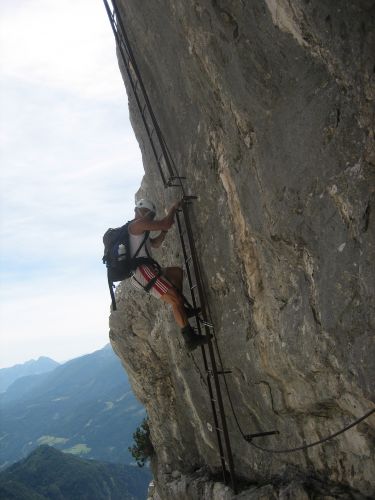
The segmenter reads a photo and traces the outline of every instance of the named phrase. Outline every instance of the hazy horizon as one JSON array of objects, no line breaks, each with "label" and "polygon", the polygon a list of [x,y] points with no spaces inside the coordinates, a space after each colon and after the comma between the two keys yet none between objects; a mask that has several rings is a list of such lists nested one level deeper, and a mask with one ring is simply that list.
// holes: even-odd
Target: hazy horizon
[{"label": "hazy horizon", "polygon": [[37,361],[41,358],[47,358],[52,360],[60,364],[61,365],[68,362],[72,360],[83,356],[92,354],[97,351],[104,349],[107,346],[111,344],[109,342],[100,347],[96,348],[87,352],[83,352],[73,356],[65,359],[59,360],[47,355],[41,354],[35,357],[33,357],[22,362],[17,363],[7,366],[0,366],[0,369],[11,368],[18,365],[22,365],[31,361]]}]

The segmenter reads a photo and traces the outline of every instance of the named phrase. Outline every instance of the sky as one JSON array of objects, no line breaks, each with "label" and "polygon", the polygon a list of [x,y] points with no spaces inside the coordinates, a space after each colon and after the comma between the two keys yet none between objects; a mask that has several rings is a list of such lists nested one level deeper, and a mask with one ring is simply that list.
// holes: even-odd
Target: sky
[{"label": "sky", "polygon": [[103,252],[102,235],[108,227],[117,227],[132,218],[135,193],[139,187],[143,173],[140,151],[129,122],[127,98],[117,62],[113,35],[102,0],[65,0],[61,2],[46,0],[2,0],[0,8],[0,327],[0,367],[10,366],[44,355],[60,362],[102,348],[108,341],[108,320],[110,301],[105,268],[101,261]]}]

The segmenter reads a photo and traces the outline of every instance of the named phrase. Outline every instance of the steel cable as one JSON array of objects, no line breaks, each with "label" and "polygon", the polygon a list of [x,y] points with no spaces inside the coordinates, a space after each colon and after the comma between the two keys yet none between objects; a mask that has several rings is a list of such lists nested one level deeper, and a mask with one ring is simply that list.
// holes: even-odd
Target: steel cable
[{"label": "steel cable", "polygon": [[246,441],[252,446],[264,452],[276,454],[288,453],[292,452],[301,451],[311,447],[316,446],[328,441],[345,432],[353,427],[357,425],[368,417],[375,412],[375,407],[366,413],[361,417],[356,420],[338,431],[321,439],[311,443],[292,448],[279,449],[275,449],[265,448],[256,444],[251,441]]}]

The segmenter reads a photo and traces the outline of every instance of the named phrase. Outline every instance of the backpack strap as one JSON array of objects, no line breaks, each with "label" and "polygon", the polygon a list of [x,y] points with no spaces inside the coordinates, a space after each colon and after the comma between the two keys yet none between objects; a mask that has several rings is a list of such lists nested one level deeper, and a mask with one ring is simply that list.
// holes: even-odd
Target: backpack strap
[{"label": "backpack strap", "polygon": [[142,265],[151,265],[157,268],[157,273],[144,287],[139,281],[135,279],[134,274],[133,277],[142,288],[148,293],[154,285],[159,277],[161,276],[162,272],[161,266],[159,264],[156,260],[152,258],[146,244],[145,249],[147,257],[141,257],[137,258],[137,255],[149,236],[150,231],[147,231],[145,237],[135,255],[133,258],[136,265],[135,269]]},{"label": "backpack strap", "polygon": [[109,270],[108,268],[107,273],[108,282],[111,298],[113,311],[116,311],[117,309],[115,298],[114,289],[114,284],[110,278],[109,274]]},{"label": "backpack strap", "polygon": [[[150,232],[151,231],[146,231],[145,234],[144,238],[132,259],[136,259],[141,249],[145,244],[147,239],[148,239]],[[145,246],[146,254],[150,257],[147,247],[148,246]]]},{"label": "backpack strap", "polygon": [[[143,286],[143,289],[148,293],[154,285],[162,273],[162,271],[161,267],[157,261],[152,258],[148,250],[147,245],[145,248],[147,256],[146,262],[143,263],[147,264],[151,264],[157,268],[157,274],[148,282],[146,286]],[[140,265],[142,264],[137,264]]]}]

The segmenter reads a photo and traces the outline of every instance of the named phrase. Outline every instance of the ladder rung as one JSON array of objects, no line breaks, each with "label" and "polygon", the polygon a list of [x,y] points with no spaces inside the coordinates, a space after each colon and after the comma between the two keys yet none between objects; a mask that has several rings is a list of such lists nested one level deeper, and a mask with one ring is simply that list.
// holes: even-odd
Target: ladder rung
[{"label": "ladder rung", "polygon": [[[217,370],[216,373],[218,375],[228,374],[232,373],[232,370]],[[208,369],[207,372],[207,376],[213,376],[214,374],[213,370],[212,369]]]},{"label": "ladder rung", "polygon": [[214,325],[206,321],[200,319],[200,323],[205,326],[209,328],[214,329]]},{"label": "ladder rung", "polygon": [[272,435],[279,434],[279,431],[275,430],[273,431],[269,431],[257,433],[246,435],[244,436],[246,441],[251,442],[253,438],[261,437],[266,436]]},{"label": "ladder rung", "polygon": [[192,290],[198,286],[199,285],[195,284],[190,288]]},{"label": "ladder rung", "polygon": [[185,262],[186,264],[192,260],[192,255],[190,255],[186,260],[185,258]]}]

